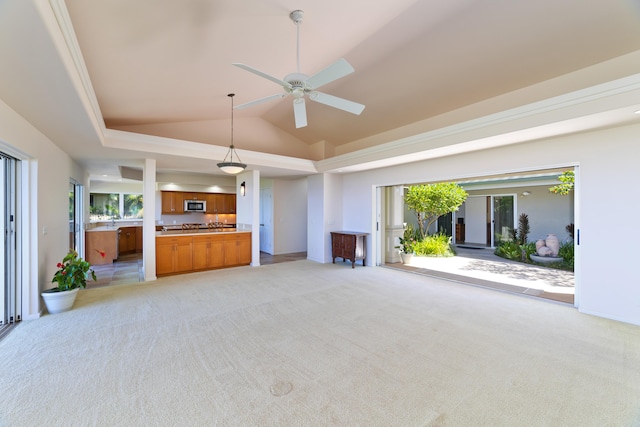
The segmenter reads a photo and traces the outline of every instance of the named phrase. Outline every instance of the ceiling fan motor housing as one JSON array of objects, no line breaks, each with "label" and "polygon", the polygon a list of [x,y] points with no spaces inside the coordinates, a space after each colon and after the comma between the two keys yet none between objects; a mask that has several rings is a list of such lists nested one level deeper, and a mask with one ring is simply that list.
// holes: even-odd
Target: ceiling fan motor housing
[{"label": "ceiling fan motor housing", "polygon": [[295,10],[291,12],[289,16],[294,23],[298,24],[303,21],[302,20],[304,15],[304,12],[301,10]]},{"label": "ceiling fan motor housing", "polygon": [[307,89],[305,82],[308,78],[308,76],[304,74],[300,73],[291,73],[284,77],[284,80],[292,86],[292,90],[298,88]]}]

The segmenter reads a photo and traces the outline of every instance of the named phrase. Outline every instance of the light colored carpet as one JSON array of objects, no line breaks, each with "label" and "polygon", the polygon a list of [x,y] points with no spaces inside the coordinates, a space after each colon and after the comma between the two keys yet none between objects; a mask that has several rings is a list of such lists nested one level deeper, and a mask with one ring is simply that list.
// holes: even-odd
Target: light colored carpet
[{"label": "light colored carpet", "polygon": [[154,282],[81,290],[72,311],[23,322],[0,343],[0,425],[7,426],[214,426],[640,426],[640,328],[582,314],[567,305],[503,293],[383,268],[351,268],[349,264],[319,264],[304,260],[258,267],[246,267],[163,278]]}]

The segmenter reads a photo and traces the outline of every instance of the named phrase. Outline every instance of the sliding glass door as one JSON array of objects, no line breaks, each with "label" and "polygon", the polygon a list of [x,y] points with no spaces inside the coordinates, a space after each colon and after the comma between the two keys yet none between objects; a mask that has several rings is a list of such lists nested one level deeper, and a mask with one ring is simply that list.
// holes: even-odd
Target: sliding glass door
[{"label": "sliding glass door", "polygon": [[69,248],[77,251],[82,256],[82,241],[81,237],[82,225],[82,186],[75,181],[71,180],[69,184]]},{"label": "sliding glass door", "polygon": [[515,217],[514,212],[514,196],[510,195],[493,196],[493,240],[492,245],[497,246],[502,242],[512,240],[512,233],[514,229],[514,221]]},{"label": "sliding glass door", "polygon": [[0,246],[0,275],[3,279],[3,285],[0,291],[0,304],[1,308],[0,329],[9,325],[21,319],[21,295],[17,278],[18,266],[17,247],[18,243],[16,237],[18,196],[17,192],[19,175],[19,161],[0,152],[0,174],[1,180],[0,187],[3,191],[0,195],[0,222],[4,229],[4,244]]}]

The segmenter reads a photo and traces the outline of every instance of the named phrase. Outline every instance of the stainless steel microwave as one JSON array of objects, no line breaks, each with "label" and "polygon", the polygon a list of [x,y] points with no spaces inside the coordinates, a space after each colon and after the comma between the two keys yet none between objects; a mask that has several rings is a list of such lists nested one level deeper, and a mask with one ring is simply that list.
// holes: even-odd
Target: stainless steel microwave
[{"label": "stainless steel microwave", "polygon": [[206,201],[200,200],[184,200],[184,211],[187,212],[206,212]]}]

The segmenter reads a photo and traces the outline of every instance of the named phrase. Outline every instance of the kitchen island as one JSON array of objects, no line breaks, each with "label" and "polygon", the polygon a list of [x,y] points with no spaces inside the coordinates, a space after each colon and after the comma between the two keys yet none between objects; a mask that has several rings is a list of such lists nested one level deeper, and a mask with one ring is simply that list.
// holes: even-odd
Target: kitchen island
[{"label": "kitchen island", "polygon": [[156,274],[160,276],[247,265],[251,263],[251,232],[229,228],[207,229],[163,230],[156,232]]},{"label": "kitchen island", "polygon": [[117,227],[109,227],[105,226],[91,229],[85,231],[85,260],[92,265],[99,265],[110,264],[118,258],[118,235],[119,231]]},{"label": "kitchen island", "polygon": [[124,254],[141,253],[143,249],[142,226],[138,225],[139,221],[120,221],[114,222],[110,225],[101,225],[93,223],[91,228],[85,230],[85,258],[91,265],[98,265],[111,264]]}]

